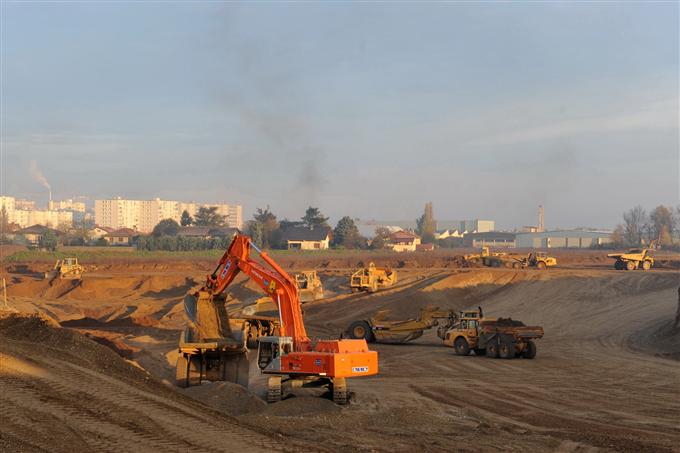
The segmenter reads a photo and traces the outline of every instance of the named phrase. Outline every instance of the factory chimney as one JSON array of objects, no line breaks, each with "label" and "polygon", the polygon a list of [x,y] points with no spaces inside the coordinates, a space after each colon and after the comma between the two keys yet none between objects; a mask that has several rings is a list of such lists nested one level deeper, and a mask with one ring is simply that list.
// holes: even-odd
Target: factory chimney
[{"label": "factory chimney", "polygon": [[537,227],[538,232],[543,232],[545,231],[544,218],[544,209],[542,205],[539,205],[538,208],[538,229]]}]

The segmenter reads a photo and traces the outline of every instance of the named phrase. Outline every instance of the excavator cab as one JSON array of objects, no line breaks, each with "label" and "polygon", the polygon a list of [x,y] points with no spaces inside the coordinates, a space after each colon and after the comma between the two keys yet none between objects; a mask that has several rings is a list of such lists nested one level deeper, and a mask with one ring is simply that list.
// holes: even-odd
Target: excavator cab
[{"label": "excavator cab", "polygon": [[291,337],[269,336],[259,338],[258,347],[258,367],[262,370],[277,372],[281,371],[281,356],[285,355],[293,351],[293,341]]}]

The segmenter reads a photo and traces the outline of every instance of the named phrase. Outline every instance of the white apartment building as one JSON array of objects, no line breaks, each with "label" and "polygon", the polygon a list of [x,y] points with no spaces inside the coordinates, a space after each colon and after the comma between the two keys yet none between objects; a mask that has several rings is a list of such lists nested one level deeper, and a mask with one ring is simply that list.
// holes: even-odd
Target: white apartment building
[{"label": "white apartment building", "polygon": [[78,202],[71,199],[65,199],[67,200],[56,201],[50,200],[48,203],[48,209],[57,211],[61,210],[72,211],[83,213],[87,212],[86,211],[86,204],[83,202]]},{"label": "white apartment building", "polygon": [[69,211],[39,210],[24,210],[16,209],[14,212],[14,218],[13,222],[18,224],[23,228],[35,225],[41,225],[53,228],[62,227],[64,226],[69,227],[73,225],[73,212]]},{"label": "white apartment building", "polygon": [[122,228],[131,228],[144,233],[150,232],[161,220],[170,218],[180,223],[182,213],[186,210],[193,218],[201,206],[218,206],[217,212],[226,217],[227,226],[241,229],[242,223],[242,206],[226,204],[201,204],[193,202],[187,203],[183,202],[157,199],[149,200],[127,200],[119,197],[115,199],[103,200],[95,200],[95,224],[101,227]]},{"label": "white apartment building", "polygon": [[71,226],[73,223],[73,213],[70,211],[44,210],[38,210],[34,208],[35,204],[26,200],[17,200],[13,197],[5,196],[0,196],[0,209],[5,211],[9,223],[15,223],[24,228],[35,225],[41,225],[56,228],[62,226]]}]

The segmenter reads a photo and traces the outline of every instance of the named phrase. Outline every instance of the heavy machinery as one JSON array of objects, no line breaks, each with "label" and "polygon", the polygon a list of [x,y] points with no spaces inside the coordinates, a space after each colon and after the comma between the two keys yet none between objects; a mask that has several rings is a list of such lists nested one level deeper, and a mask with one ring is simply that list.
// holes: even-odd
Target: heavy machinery
[{"label": "heavy machinery", "polygon": [[400,321],[390,321],[385,319],[389,310],[384,310],[378,311],[373,317],[367,320],[361,320],[353,322],[348,328],[345,333],[346,336],[353,339],[364,339],[368,342],[389,343],[405,343],[416,339],[422,336],[425,330],[438,326],[441,321],[444,320],[444,326],[450,326],[455,317],[455,312],[448,310],[440,311],[438,307],[424,307],[417,318]]},{"label": "heavy machinery", "polygon": [[631,249],[624,253],[618,253],[608,254],[607,256],[615,260],[614,266],[616,270],[630,270],[641,269],[646,271],[652,268],[654,264],[654,259],[652,255],[653,248],[644,248],[642,249]]},{"label": "heavy machinery", "polygon": [[304,271],[295,274],[295,280],[301,302],[308,302],[323,299],[323,288],[322,283],[315,270],[310,271]]},{"label": "heavy machinery", "polygon": [[531,252],[523,257],[513,257],[514,261],[512,264],[512,268],[522,268],[533,267],[541,270],[545,269],[549,267],[555,267],[557,264],[557,259],[553,257],[549,256],[544,252]]},{"label": "heavy machinery", "polygon": [[84,267],[78,263],[78,259],[74,257],[70,257],[56,261],[52,271],[45,273],[44,278],[51,281],[55,280],[56,278],[73,280],[77,279],[81,279],[84,271]]},{"label": "heavy machinery", "polygon": [[[280,267],[264,252],[259,250],[247,236],[237,234],[212,273],[208,275],[206,283],[200,290],[185,298],[185,305],[196,305],[197,322],[190,322],[190,327],[196,327],[197,338],[194,343],[180,339],[180,354],[177,364],[178,383],[188,385],[199,383],[204,376],[246,384],[248,379],[247,341],[243,330],[238,330],[228,318],[224,305],[225,291],[237,275],[242,272],[254,281],[276,305],[279,320],[278,335],[259,336],[257,362],[262,373],[269,375],[267,400],[272,403],[282,399],[282,384],[310,387],[328,387],[335,402],[342,405],[347,402],[347,378],[378,374],[378,353],[369,350],[365,340],[346,339],[313,341],[307,336],[295,280]],[[251,249],[257,251],[264,264],[254,260],[251,256]],[[202,317],[207,321],[204,327],[201,322]]]},{"label": "heavy machinery", "polygon": [[376,267],[374,263],[370,262],[368,267],[359,269],[352,274],[350,278],[350,285],[352,292],[367,291],[372,293],[377,291],[379,288],[393,286],[397,281],[397,275],[396,271],[389,268],[382,268]]},{"label": "heavy machinery", "polygon": [[470,265],[480,265],[491,267],[511,267],[514,259],[504,252],[490,252],[490,248],[485,246],[481,249],[480,253],[470,254],[463,255],[464,262]]},{"label": "heavy machinery", "polygon": [[532,359],[536,356],[536,347],[535,340],[543,337],[545,331],[539,326],[526,326],[520,321],[516,321],[509,318],[484,318],[481,306],[478,310],[461,312],[451,326],[442,326],[438,329],[437,333],[447,346],[453,347],[457,355],[469,355],[470,351],[474,351],[476,355],[484,355],[488,357],[509,359],[517,357]]}]

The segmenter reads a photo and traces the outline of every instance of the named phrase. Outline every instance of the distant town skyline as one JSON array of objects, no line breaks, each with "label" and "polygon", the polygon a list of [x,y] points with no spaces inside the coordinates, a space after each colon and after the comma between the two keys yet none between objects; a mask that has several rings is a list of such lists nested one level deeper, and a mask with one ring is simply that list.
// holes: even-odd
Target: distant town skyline
[{"label": "distant town skyline", "polygon": [[55,199],[86,195],[92,200],[115,197],[237,203],[244,206],[244,221],[258,208],[269,206],[279,218],[298,219],[310,204],[336,220],[345,215],[363,219],[416,219],[430,200],[438,219],[478,218],[495,220],[499,230],[535,223],[538,204],[546,206],[546,227],[614,227],[629,207],[679,204],[678,3],[499,3],[389,4],[101,3],[2,2],[0,182],[1,194],[47,201],[47,183]]}]

